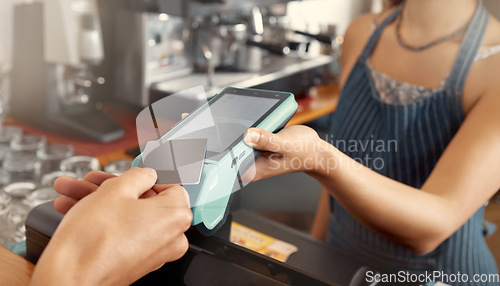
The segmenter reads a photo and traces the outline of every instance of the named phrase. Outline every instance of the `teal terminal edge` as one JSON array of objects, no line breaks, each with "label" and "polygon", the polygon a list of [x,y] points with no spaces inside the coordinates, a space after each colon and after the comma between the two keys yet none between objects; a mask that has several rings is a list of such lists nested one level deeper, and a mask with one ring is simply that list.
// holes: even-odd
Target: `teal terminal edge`
[{"label": "teal terminal edge", "polygon": [[[182,186],[188,191],[190,196],[193,215],[193,225],[202,226],[208,230],[214,230],[219,224],[225,220],[225,216],[233,189],[238,187],[239,178],[246,172],[254,161],[252,159],[257,159],[261,152],[250,147],[243,142],[243,133],[238,140],[238,142],[222,152],[223,156],[215,160],[211,157],[204,160],[200,181],[198,184]],[[282,129],[298,109],[298,105],[292,93],[270,91],[251,89],[244,89],[244,90],[228,87],[215,96],[208,102],[189,115],[189,116],[180,122],[162,137],[163,138],[176,132],[178,126],[185,120],[192,116],[195,116],[216,98],[223,95],[227,92],[233,91],[252,92],[257,94],[261,93],[274,94],[284,99],[261,119],[259,123],[252,126],[272,132]],[[135,158],[133,166],[139,166],[142,159],[141,154]],[[258,104],[258,97],[254,102]]]}]

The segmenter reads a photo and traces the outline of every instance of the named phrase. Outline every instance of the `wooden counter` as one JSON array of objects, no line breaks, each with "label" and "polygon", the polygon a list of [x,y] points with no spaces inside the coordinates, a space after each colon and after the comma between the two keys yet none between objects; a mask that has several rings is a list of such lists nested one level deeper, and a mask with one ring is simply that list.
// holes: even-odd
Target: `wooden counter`
[{"label": "wooden counter", "polygon": [[304,99],[298,99],[299,109],[289,122],[287,126],[304,124],[328,114],[334,111],[337,105],[339,94],[339,89],[338,85],[334,84],[330,84],[312,88],[308,97]]},{"label": "wooden counter", "polygon": [[7,286],[17,286],[28,285],[31,279],[32,274],[34,269],[34,265],[28,261],[23,258],[0,245],[0,284]]}]

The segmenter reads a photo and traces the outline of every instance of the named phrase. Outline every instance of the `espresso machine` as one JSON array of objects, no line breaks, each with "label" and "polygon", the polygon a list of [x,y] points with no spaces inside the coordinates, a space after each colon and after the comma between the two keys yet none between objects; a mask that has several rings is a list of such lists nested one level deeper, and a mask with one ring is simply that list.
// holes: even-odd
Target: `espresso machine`
[{"label": "espresso machine", "polygon": [[193,70],[191,33],[189,23],[183,17],[161,12],[139,11],[130,8],[122,7],[116,13],[116,19],[114,33],[115,48],[112,52],[114,56],[113,76],[114,80],[113,91],[115,97],[138,106],[146,106],[160,98],[155,98],[154,87],[156,83],[190,74]]},{"label": "espresso machine", "polygon": [[13,117],[44,130],[89,141],[108,142],[122,137],[124,132],[120,125],[97,106],[93,99],[93,87],[104,84],[104,78],[93,75],[92,68],[103,61],[104,53],[99,15],[96,0],[43,0],[22,3],[14,6],[14,27],[11,113]]},{"label": "espresso machine", "polygon": [[[113,89],[112,93],[117,100],[127,102],[139,107],[144,107],[164,97],[198,86],[203,85],[209,98],[226,86],[293,91],[296,95],[305,93],[330,66],[333,60],[329,55],[314,55],[295,51],[287,40],[277,40],[285,37],[291,29],[285,25],[275,29],[267,20],[271,14],[280,16],[286,14],[288,0],[130,0],[119,2],[119,8],[112,11],[105,18],[114,17],[113,29],[107,38],[113,39],[113,46],[108,48],[113,55],[112,72]],[[333,37],[307,34],[307,42],[316,41],[332,42]],[[194,108],[198,104],[195,99],[186,99]]]}]

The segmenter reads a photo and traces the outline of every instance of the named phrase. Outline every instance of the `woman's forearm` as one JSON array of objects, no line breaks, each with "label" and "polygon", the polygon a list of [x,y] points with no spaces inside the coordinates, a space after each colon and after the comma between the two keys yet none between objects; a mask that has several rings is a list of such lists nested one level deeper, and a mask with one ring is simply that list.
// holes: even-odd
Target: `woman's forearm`
[{"label": "woman's forearm", "polygon": [[326,239],[329,222],[330,212],[330,204],[328,191],[324,188],[323,188],[319,199],[318,204],[313,223],[311,228],[310,235],[315,238],[320,240],[324,240]]},{"label": "woman's forearm", "polygon": [[419,253],[429,252],[435,248],[458,228],[460,224],[454,222],[453,207],[446,199],[438,195],[416,189],[383,176],[369,169],[348,157],[329,144],[323,141],[325,145],[318,149],[318,157],[323,157],[330,161],[329,165],[320,166],[309,173],[325,186],[332,196],[356,218],[369,228],[378,233],[409,248],[414,252]]},{"label": "woman's forearm", "polygon": [[497,175],[498,160],[500,156],[498,124],[486,120],[485,116],[494,117],[500,113],[486,110],[476,114],[479,118],[470,115],[437,162],[421,189],[414,188],[374,172],[341,152],[333,146],[320,138],[314,130],[304,126],[293,126],[284,129],[277,134],[257,129],[249,129],[244,141],[250,146],[268,152],[257,161],[256,180],[291,172],[306,172],[315,177],[350,214],[370,229],[396,242],[406,246],[415,253],[423,253],[431,251],[462,226],[498,189],[500,179]]}]

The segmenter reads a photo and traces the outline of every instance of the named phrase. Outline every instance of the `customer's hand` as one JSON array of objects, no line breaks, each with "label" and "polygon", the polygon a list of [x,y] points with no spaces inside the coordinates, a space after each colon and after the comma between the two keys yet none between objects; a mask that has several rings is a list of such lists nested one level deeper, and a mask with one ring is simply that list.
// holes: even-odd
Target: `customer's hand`
[{"label": "customer's hand", "polygon": [[[68,177],[59,177],[54,184],[55,190],[63,196],[55,200],[54,205],[55,210],[63,214],[66,214],[68,210],[80,200],[98,189],[101,184],[108,179],[118,177],[113,174],[100,171],[92,171],[85,176],[83,180],[78,180]],[[142,199],[152,197],[169,188],[176,185],[154,185],[153,187],[142,194],[140,198]]]},{"label": "customer's hand", "polygon": [[82,181],[65,178],[58,179],[55,184],[56,191],[71,198],[59,198],[54,204],[57,210],[66,214],[37,264],[31,284],[50,285],[54,284],[77,285],[96,285],[119,284],[128,285],[146,274],[160,267],[166,262],[178,259],[187,251],[188,242],[184,234],[191,224],[192,217],[186,192],[181,186],[173,185],[159,187],[153,185],[156,181],[156,172],[151,169],[132,168],[120,177],[116,177],[100,172],[91,173]]},{"label": "customer's hand", "polygon": [[[298,125],[289,127],[282,130],[276,134],[257,128],[250,128],[245,135],[244,140],[246,144],[258,150],[265,151],[255,164],[255,170],[244,175],[242,180],[247,181],[254,181],[282,174],[294,172],[304,172],[313,171],[318,167],[317,163],[319,159],[317,155],[321,148],[329,148],[313,129],[305,126]],[[249,174],[255,172],[254,178],[248,178]]]}]

